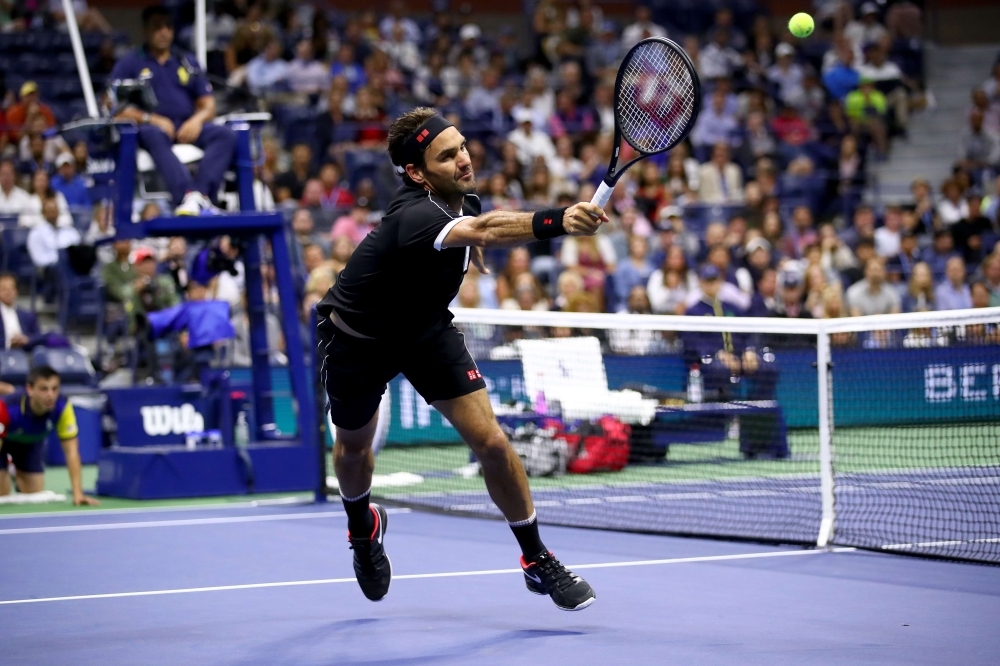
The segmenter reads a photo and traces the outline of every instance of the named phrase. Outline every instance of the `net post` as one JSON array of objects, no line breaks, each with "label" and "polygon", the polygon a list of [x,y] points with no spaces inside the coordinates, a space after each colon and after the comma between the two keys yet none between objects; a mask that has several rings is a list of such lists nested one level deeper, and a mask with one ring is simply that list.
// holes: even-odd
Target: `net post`
[{"label": "net post", "polygon": [[833,540],[835,523],[834,482],[832,432],[832,385],[831,368],[830,335],[821,321],[817,337],[818,416],[819,428],[821,499],[822,510],[820,527],[817,539],[817,547],[825,547]]}]

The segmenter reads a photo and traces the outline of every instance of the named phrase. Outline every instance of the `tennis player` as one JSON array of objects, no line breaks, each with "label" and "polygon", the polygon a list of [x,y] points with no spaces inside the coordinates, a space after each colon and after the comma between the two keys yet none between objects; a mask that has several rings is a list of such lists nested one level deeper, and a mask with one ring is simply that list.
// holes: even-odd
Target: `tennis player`
[{"label": "tennis player", "polygon": [[403,183],[380,223],[358,246],[336,284],[318,305],[320,370],[329,396],[331,421],[336,425],[334,466],[348,520],[348,529],[357,579],[365,596],[375,602],[387,595],[392,568],[383,546],[387,517],[385,509],[368,501],[374,464],[372,445],[380,400],[388,382],[400,372],[455,427],[481,463],[489,494],[506,518],[522,550],[521,565],[529,592],[549,595],[561,610],[581,610],[596,600],[591,585],[562,565],[542,543],[524,469],[495,419],[483,380],[447,307],[455,297],[470,262],[486,273],[481,248],[513,246],[563,235],[593,235],[607,218],[599,207],[590,203],[532,213],[496,210],[483,214],[465,138],[460,131],[430,108],[418,108],[399,117],[390,127],[388,139],[390,159],[403,173]]}]

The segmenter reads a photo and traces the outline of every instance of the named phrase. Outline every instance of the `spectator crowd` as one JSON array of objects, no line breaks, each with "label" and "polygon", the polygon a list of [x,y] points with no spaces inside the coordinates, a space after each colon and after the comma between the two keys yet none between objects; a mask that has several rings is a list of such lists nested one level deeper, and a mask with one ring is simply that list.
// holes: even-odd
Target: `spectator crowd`
[{"label": "spectator crowd", "polygon": [[[873,205],[866,196],[870,164],[887,159],[897,137],[906,137],[910,116],[935,103],[923,82],[920,8],[909,2],[821,3],[816,34],[804,40],[791,36],[782,20],[746,3],[709,10],[671,2],[631,7],[632,15],[607,14],[591,0],[539,0],[529,18],[517,17],[495,30],[440,2],[431,17],[416,19],[401,0],[393,0],[383,16],[370,9],[346,16],[314,4],[262,0],[220,0],[209,4],[207,64],[218,94],[237,92],[274,115],[263,136],[258,176],[268,191],[262,200],[287,214],[303,317],[332,285],[356,246],[376,224],[399,182],[386,155],[387,127],[396,115],[416,105],[434,105],[462,130],[468,142],[484,210],[545,208],[591,198],[612,155],[614,79],[621,57],[642,38],[664,35],[683,45],[700,74],[704,99],[699,120],[687,140],[670,153],[641,162],[620,181],[607,208],[612,221],[598,234],[488,254],[492,275],[469,270],[455,305],[504,309],[683,314],[703,300],[703,275],[718,275],[717,298],[736,314],[822,318],[1000,305],[1000,63],[972,96],[968,132],[950,178],[939,185],[916,180],[910,200]],[[37,83],[28,80],[5,97],[0,138],[0,214],[31,230],[26,246],[39,272],[59,261],[59,251],[114,235],[108,209],[99,203],[74,227],[73,212],[90,208],[93,165],[86,142],[70,143],[44,132],[56,122]],[[192,250],[176,238],[164,243],[120,241],[97,254],[109,298],[122,304],[132,328],[138,313],[175,304],[190,293]],[[235,262],[196,294],[230,303],[238,344],[246,319],[238,249],[225,239],[216,250]],[[182,4],[173,16],[180,48],[191,39],[190,14]],[[265,298],[274,302],[273,277],[264,266]],[[275,321],[271,352],[281,354],[280,326]],[[160,213],[155,203],[138,213],[149,218]],[[10,29],[32,25],[17,15]]]}]

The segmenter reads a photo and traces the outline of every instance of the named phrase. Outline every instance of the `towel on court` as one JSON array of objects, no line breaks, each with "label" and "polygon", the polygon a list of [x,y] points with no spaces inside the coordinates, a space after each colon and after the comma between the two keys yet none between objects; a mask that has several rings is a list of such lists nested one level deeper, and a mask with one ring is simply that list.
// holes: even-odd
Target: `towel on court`
[{"label": "towel on court", "polygon": [[66,495],[57,493],[50,490],[45,490],[35,493],[14,493],[4,496],[0,496],[0,505],[36,504],[66,501]]}]

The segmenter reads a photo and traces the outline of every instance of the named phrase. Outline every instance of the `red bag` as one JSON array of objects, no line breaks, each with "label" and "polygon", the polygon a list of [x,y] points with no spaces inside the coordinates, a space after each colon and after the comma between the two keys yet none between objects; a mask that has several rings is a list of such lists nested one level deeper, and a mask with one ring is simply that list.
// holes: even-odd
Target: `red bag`
[{"label": "red bag", "polygon": [[628,462],[631,427],[611,416],[604,416],[594,424],[581,424],[577,434],[559,435],[566,440],[570,451],[570,461],[566,470],[571,473],[589,473],[611,471],[619,471],[625,467]]}]

